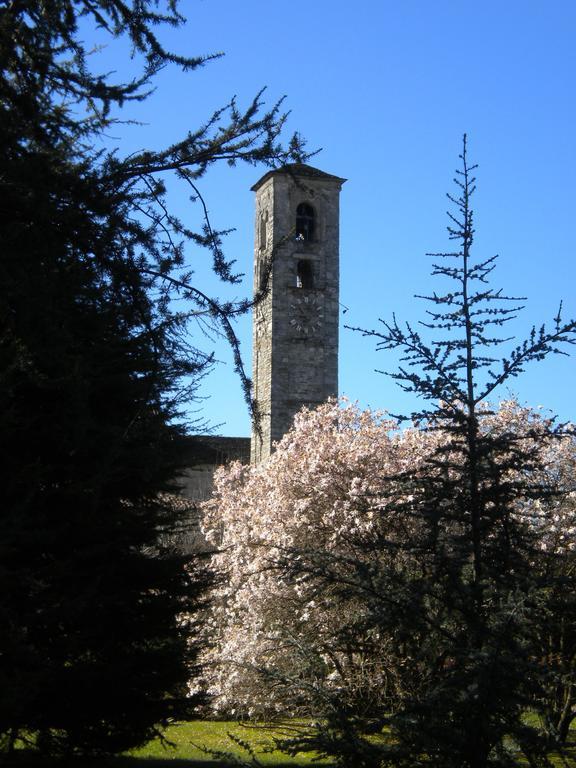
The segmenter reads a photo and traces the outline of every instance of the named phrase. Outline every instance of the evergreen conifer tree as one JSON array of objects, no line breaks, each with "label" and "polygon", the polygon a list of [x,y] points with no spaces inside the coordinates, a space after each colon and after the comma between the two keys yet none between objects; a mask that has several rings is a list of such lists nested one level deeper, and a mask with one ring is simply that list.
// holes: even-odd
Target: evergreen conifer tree
[{"label": "evergreen conifer tree", "polygon": [[[541,477],[541,450],[564,431],[551,421],[544,432],[540,429],[519,434],[484,427],[493,414],[488,403],[497,387],[522,373],[527,366],[576,342],[576,322],[562,320],[560,310],[551,327],[533,328],[527,339],[501,359],[497,350],[506,340],[501,331],[516,315],[523,299],[508,296],[488,284],[497,257],[479,261],[473,258],[474,225],[471,198],[475,189],[474,166],[469,165],[465,135],[460,169],[456,173],[457,196],[447,195],[456,210],[449,214],[449,238],[458,244],[456,251],[436,254],[433,274],[452,281],[454,290],[423,297],[433,305],[423,326],[439,335],[427,343],[420,330],[393,320],[378,330],[362,332],[377,339],[379,350],[400,349],[403,354],[402,366],[392,376],[404,390],[417,394],[429,404],[411,418],[424,429],[442,433],[442,447],[427,460],[428,472],[395,478],[403,492],[397,511],[419,520],[417,540],[406,541],[407,548],[418,547],[420,573],[408,573],[395,584],[398,610],[394,611],[395,634],[412,635],[410,667],[419,683],[389,720],[395,742],[385,760],[386,765],[421,759],[428,765],[480,767],[518,765],[517,749],[534,765],[546,765],[550,741],[539,726],[525,721],[526,712],[536,703],[548,676],[536,651],[558,572],[534,567],[541,558],[537,504],[549,502],[555,490]],[[565,568],[560,577],[564,594],[569,577]],[[572,611],[572,600],[566,600],[562,609]]]},{"label": "evergreen conifer tree", "polygon": [[[0,436],[2,461],[0,489],[0,744],[10,752],[17,738],[30,737],[40,749],[52,753],[111,753],[151,738],[157,725],[189,714],[196,701],[188,697],[188,680],[195,675],[197,614],[207,579],[201,564],[165,545],[178,511],[167,498],[182,463],[183,428],[177,424],[182,400],[191,396],[211,357],[187,341],[190,318],[198,315],[220,324],[235,344],[230,318],[249,304],[227,305],[205,294],[184,271],[189,245],[208,247],[217,273],[224,281],[235,279],[222,253],[221,236],[206,219],[202,232],[194,232],[168,212],[162,173],[173,171],[188,182],[199,197],[198,180],[215,161],[279,164],[287,157],[302,158],[297,137],[286,154],[277,141],[285,119],[278,105],[263,113],[259,96],[244,113],[232,102],[170,148],[125,157],[92,149],[122,105],[143,98],[155,74],[168,63],[192,71],[207,59],[179,57],[164,49],[155,30],[182,23],[175,0],[124,3],[119,0],[25,0],[3,4],[0,13],[0,213],[2,279],[0,283]],[[98,24],[115,37],[126,36],[143,62],[142,76],[124,84],[90,71],[79,31],[79,22]],[[173,312],[172,291],[190,302],[188,311]]]}]

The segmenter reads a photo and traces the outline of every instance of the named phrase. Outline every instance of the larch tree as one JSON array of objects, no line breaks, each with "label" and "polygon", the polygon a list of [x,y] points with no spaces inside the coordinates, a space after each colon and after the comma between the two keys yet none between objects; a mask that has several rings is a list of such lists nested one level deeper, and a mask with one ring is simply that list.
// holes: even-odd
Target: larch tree
[{"label": "larch tree", "polygon": [[546,597],[557,581],[534,577],[533,564],[539,553],[539,539],[532,515],[536,502],[546,503],[557,493],[542,474],[542,450],[564,434],[562,427],[549,422],[545,431],[528,432],[534,441],[519,440],[515,431],[489,431],[482,425],[492,415],[487,403],[497,388],[522,373],[527,365],[576,343],[576,322],[562,320],[560,309],[551,327],[533,328],[528,338],[502,359],[499,349],[508,340],[501,332],[518,313],[522,299],[508,296],[488,283],[497,257],[477,261],[473,256],[474,225],[471,199],[475,189],[474,166],[469,165],[465,135],[460,169],[456,173],[457,196],[448,195],[455,212],[449,212],[449,237],[459,245],[456,251],[435,254],[433,274],[452,281],[453,291],[421,297],[433,304],[422,327],[439,335],[428,343],[418,328],[385,322],[380,330],[366,332],[377,339],[380,350],[400,349],[403,354],[402,366],[392,375],[404,390],[415,393],[431,404],[411,417],[427,429],[440,432],[445,444],[429,458],[430,480],[419,493],[418,517],[427,525],[425,549],[429,567],[423,586],[424,620],[432,605],[437,606],[430,628],[427,666],[432,673],[427,688],[405,706],[392,725],[398,740],[398,758],[425,753],[437,765],[489,766],[516,764],[512,752],[516,748],[535,764],[548,762],[545,753],[550,741],[525,722],[524,715],[542,689],[544,672],[535,665],[534,636],[541,631],[541,612],[547,609]]},{"label": "larch tree", "polygon": [[[0,4],[0,210],[2,278],[0,282],[0,437],[2,460],[0,491],[0,746],[9,753],[18,739],[30,739],[39,750],[59,754],[116,752],[147,740],[170,718],[186,718],[197,702],[188,692],[188,681],[196,674],[198,614],[207,580],[203,565],[167,546],[178,510],[166,500],[182,463],[182,408],[210,363],[211,355],[193,342],[193,321],[217,323],[238,351],[231,319],[250,303],[226,304],[192,282],[188,261],[193,248],[208,248],[216,274],[228,283],[236,279],[223,253],[222,238],[206,217],[199,233],[169,213],[164,178],[171,172],[189,184],[193,198],[203,203],[199,181],[215,162],[275,165],[303,158],[298,136],[285,151],[279,142],[285,119],[279,103],[264,111],[260,95],[243,111],[233,101],[210,117],[199,116],[199,126],[170,147],[124,157],[95,147],[126,105],[145,98],[157,73],[169,64],[192,72],[208,59],[179,56],[165,49],[159,36],[163,27],[183,24],[176,0],[97,0],[20,0]],[[141,63],[141,75],[124,83],[90,68],[79,27],[91,24],[129,42]],[[174,295],[188,303],[174,310]]]},{"label": "larch tree", "polygon": [[[423,523],[425,535],[419,545],[425,570],[419,578],[421,603],[401,619],[408,633],[415,622],[427,627],[426,640],[419,650],[427,683],[388,721],[396,742],[385,759],[390,765],[413,759],[428,760],[427,764],[477,767],[517,765],[524,755],[533,765],[548,765],[546,751],[557,735],[552,728],[545,732],[525,721],[525,713],[541,695],[549,671],[536,662],[535,648],[552,590],[572,579],[571,570],[536,572],[534,566],[540,554],[540,537],[533,515],[538,504],[549,504],[557,492],[542,472],[542,451],[564,435],[563,427],[548,421],[546,430],[528,430],[520,440],[515,430],[487,430],[485,424],[492,416],[488,403],[497,388],[522,373],[526,366],[576,343],[576,322],[563,320],[559,311],[550,328],[533,328],[527,339],[503,357],[499,349],[507,340],[502,331],[517,314],[522,299],[508,296],[489,284],[497,257],[477,261],[473,256],[474,225],[471,199],[475,189],[474,166],[469,165],[465,135],[460,169],[456,173],[457,195],[448,195],[455,212],[449,212],[449,237],[459,246],[453,251],[436,254],[433,274],[451,281],[454,289],[424,297],[432,306],[422,327],[402,326],[395,319],[366,334],[377,339],[380,350],[399,349],[404,354],[400,370],[392,375],[404,390],[418,394],[428,404],[412,417],[422,428],[442,435],[441,446],[428,458],[429,471],[407,510]],[[437,336],[426,342],[421,327]],[[402,479],[410,488],[411,472]],[[562,606],[569,614],[570,600]],[[575,616],[565,616],[573,624]]]}]

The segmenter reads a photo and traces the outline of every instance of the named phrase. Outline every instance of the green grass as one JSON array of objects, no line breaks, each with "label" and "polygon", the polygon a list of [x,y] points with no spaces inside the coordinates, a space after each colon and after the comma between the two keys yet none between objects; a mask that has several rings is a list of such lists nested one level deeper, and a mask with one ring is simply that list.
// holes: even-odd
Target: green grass
[{"label": "green grass", "polygon": [[[312,755],[302,754],[293,759],[274,749],[274,737],[283,735],[271,727],[244,726],[232,721],[225,722],[213,721],[198,721],[173,725],[165,731],[165,737],[176,746],[166,748],[159,739],[129,753],[131,758],[136,758],[134,767],[150,768],[154,765],[176,768],[213,768],[235,765],[223,757],[211,756],[202,750],[201,746],[216,753],[227,754],[250,762],[250,756],[229,738],[229,734],[251,744],[259,761],[264,765],[279,768],[297,768],[314,765],[325,766],[331,765],[329,760],[314,760]],[[576,743],[572,743],[564,760],[551,754],[552,763],[560,768],[576,768]],[[118,768],[123,768],[125,763],[118,763]]]},{"label": "green grass", "polygon": [[[250,744],[261,764],[278,768],[305,768],[312,765],[331,766],[330,760],[314,760],[312,755],[302,754],[292,758],[274,749],[274,736],[285,735],[271,727],[248,725],[244,726],[233,721],[195,721],[171,725],[164,733],[164,738],[174,745],[169,746],[159,738],[118,758],[88,760],[79,758],[66,764],[74,768],[228,768],[238,764],[237,759],[250,763],[250,755],[231,739],[230,734]],[[22,750],[17,753],[14,765],[24,768],[61,768],[60,762],[47,760],[26,750]],[[552,763],[559,768],[576,768],[576,739],[567,750],[568,754],[564,760],[556,756],[551,756]]]},{"label": "green grass", "polygon": [[[131,750],[120,756],[112,758],[73,758],[64,763],[71,768],[226,768],[239,765],[240,760],[250,764],[251,755],[230,738],[229,734],[250,745],[261,765],[279,768],[305,768],[312,765],[327,766],[332,764],[326,760],[313,760],[312,756],[303,754],[292,758],[274,749],[274,736],[281,737],[280,731],[266,726],[242,725],[234,721],[191,721],[172,725],[163,732],[163,739],[157,738],[137,749]],[[62,763],[55,759],[49,759],[19,745],[10,764],[18,768],[62,768]]]},{"label": "green grass", "polygon": [[314,760],[312,756],[302,754],[293,759],[274,749],[274,736],[280,736],[279,732],[267,727],[245,726],[232,721],[196,721],[171,725],[164,733],[165,738],[175,746],[171,747],[165,746],[159,738],[136,750],[132,750],[128,755],[134,758],[149,759],[197,761],[199,765],[223,765],[223,759],[211,756],[210,752],[232,755],[249,761],[251,757],[228,736],[230,734],[250,744],[260,762],[267,766],[291,766],[295,767],[314,765],[326,766],[331,764],[325,760]]}]

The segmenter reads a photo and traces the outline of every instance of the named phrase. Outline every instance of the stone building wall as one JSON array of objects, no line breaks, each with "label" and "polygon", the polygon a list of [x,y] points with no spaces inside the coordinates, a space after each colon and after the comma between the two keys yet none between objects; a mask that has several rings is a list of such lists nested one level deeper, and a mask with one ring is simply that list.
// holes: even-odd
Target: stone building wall
[{"label": "stone building wall", "polygon": [[236,460],[246,464],[250,462],[250,438],[225,437],[200,435],[187,438],[187,451],[186,460],[187,468],[177,480],[180,489],[179,496],[171,498],[171,503],[176,505],[179,511],[178,528],[170,540],[183,552],[201,552],[209,548],[202,534],[201,527],[201,504],[212,497],[214,472],[219,467]]},{"label": "stone building wall", "polygon": [[216,468],[233,461],[239,461],[243,463],[250,463],[250,438],[210,436],[199,435],[188,438],[187,459],[187,469],[178,479],[182,497],[194,502],[200,502],[208,500],[211,496],[213,487],[213,476]]}]

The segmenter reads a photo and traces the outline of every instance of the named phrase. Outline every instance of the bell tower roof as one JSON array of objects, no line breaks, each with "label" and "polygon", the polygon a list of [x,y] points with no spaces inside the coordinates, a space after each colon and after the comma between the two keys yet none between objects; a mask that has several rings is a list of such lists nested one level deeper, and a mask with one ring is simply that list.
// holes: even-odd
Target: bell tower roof
[{"label": "bell tower roof", "polygon": [[251,190],[256,191],[269,179],[274,176],[282,175],[319,180],[338,182],[343,185],[346,179],[335,176],[303,163],[292,163],[269,171],[255,183]]}]

